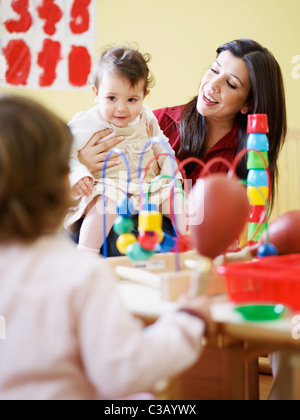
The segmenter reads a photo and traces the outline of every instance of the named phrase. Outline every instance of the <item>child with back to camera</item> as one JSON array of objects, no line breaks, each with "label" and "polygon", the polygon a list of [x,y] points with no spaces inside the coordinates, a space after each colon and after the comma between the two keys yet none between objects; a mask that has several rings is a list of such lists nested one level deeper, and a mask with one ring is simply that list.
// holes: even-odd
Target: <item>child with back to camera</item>
[{"label": "child with back to camera", "polygon": [[[138,167],[141,154],[146,144],[149,140],[150,133],[168,143],[168,139],[163,134],[153,113],[143,102],[148,93],[152,81],[148,67],[149,55],[142,55],[137,49],[118,47],[112,47],[102,53],[96,67],[92,90],[97,105],[85,112],[80,112],[70,121],[69,125],[74,136],[71,158],[71,174],[70,178],[73,195],[79,197],[76,206],[71,209],[65,221],[66,230],[81,218],[84,217],[80,232],[78,249],[98,254],[103,242],[103,218],[101,214],[103,207],[102,199],[106,199],[107,217],[106,215],[107,231],[109,232],[116,218],[116,203],[127,194],[127,171],[125,163],[120,156],[120,165],[107,168],[105,175],[105,197],[103,197],[103,186],[102,171],[93,174],[78,160],[78,153],[87,143],[94,134],[106,128],[112,129],[112,133],[106,139],[116,136],[122,136],[123,140],[119,145],[128,159],[131,173],[131,181],[129,187],[129,193],[136,209],[139,205],[139,193]],[[150,182],[159,175],[173,176],[177,166],[175,160],[168,156],[157,156],[168,152],[161,143],[154,143],[146,149],[142,164],[143,169],[156,156],[146,173],[143,185],[144,192],[147,193]],[[150,202],[156,204],[162,213],[170,217],[170,178],[165,177],[152,184]],[[176,212],[177,227],[180,233],[185,233],[185,216],[182,195],[175,187],[174,208]]]},{"label": "child with back to camera", "polygon": [[78,256],[76,248],[70,240],[58,230],[70,204],[69,165],[72,136],[67,126],[51,112],[30,99],[8,95],[0,96],[0,278],[1,282],[0,311],[6,322],[7,340],[0,340],[0,400],[37,399],[48,400],[114,398],[151,390],[157,381],[177,374],[194,363],[201,353],[202,341],[205,328],[211,329],[211,323],[207,302],[201,299],[195,299],[180,310],[167,313],[149,328],[143,328],[141,322],[129,314],[116,291],[114,278],[105,260],[93,258],[89,253]]}]

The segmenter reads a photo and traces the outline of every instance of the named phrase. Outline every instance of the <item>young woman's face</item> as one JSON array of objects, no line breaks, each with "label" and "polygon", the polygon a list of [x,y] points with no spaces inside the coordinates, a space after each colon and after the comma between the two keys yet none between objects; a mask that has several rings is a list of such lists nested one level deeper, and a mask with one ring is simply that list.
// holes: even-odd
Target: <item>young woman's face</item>
[{"label": "young woman's face", "polygon": [[106,73],[103,76],[98,89],[93,86],[93,91],[100,113],[104,119],[118,127],[124,127],[129,123],[135,120],[140,113],[145,95],[144,89],[145,83],[143,79],[140,80],[132,87],[129,80],[116,74]]},{"label": "young woman's face", "polygon": [[197,105],[197,109],[199,113],[208,119],[222,120],[227,121],[233,121],[238,112],[246,113],[250,110],[250,106],[246,103],[250,90],[250,86],[249,71],[246,64],[243,59],[235,57],[230,51],[224,51],[219,54],[217,58],[213,63],[210,69],[205,73],[200,86]]}]

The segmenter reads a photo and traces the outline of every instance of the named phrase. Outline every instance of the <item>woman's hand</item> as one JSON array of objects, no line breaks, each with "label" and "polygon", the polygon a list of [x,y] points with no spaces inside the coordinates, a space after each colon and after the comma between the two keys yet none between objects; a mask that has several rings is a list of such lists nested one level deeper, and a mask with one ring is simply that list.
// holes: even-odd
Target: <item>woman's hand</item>
[{"label": "woman's hand", "polygon": [[73,196],[78,197],[88,196],[92,193],[93,185],[93,179],[89,177],[84,177],[75,184],[72,189],[71,192]]},{"label": "woman's hand", "polygon": [[[107,150],[119,144],[124,139],[122,136],[110,138],[110,139],[100,142],[99,141],[107,136],[114,131],[111,129],[106,129],[101,131],[94,134],[87,144],[83,149],[79,151],[78,156],[81,163],[87,167],[92,174],[103,169],[105,159],[108,154]],[[116,158],[120,156],[117,154],[112,154],[107,164],[107,168],[115,166],[121,162]]]}]

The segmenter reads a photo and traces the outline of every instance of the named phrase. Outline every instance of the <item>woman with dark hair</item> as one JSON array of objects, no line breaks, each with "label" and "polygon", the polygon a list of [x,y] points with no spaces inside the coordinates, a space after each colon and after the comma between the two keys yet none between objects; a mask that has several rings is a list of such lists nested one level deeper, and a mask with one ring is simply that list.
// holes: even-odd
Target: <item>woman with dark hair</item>
[{"label": "woman with dark hair", "polygon": [[[282,76],[279,64],[271,53],[255,41],[247,39],[241,39],[224,44],[217,49],[217,57],[202,79],[198,95],[185,105],[161,109],[154,112],[165,135],[169,138],[178,158],[182,160],[188,157],[197,157],[207,162],[216,157],[222,157],[231,162],[239,151],[246,147],[247,137],[247,118],[249,113],[263,113],[268,115],[269,129],[268,137],[270,146],[269,155],[269,162],[272,184],[271,198],[273,203],[278,172],[277,163],[279,152],[284,142],[287,128],[285,98]],[[246,155],[240,162],[237,168],[237,175],[243,179],[247,178]],[[198,177],[201,169],[193,164],[186,169],[189,178],[195,181]],[[229,168],[222,163],[217,163],[211,167],[211,172],[227,172]],[[231,100],[231,109],[227,103]]]}]

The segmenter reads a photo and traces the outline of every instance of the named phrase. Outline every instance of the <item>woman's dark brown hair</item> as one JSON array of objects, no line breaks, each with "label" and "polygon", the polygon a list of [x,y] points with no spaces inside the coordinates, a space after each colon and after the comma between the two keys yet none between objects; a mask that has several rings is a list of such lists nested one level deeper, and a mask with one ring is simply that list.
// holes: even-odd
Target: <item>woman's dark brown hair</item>
[{"label": "woman's dark brown hair", "polygon": [[[248,67],[250,78],[250,92],[247,101],[251,106],[251,111],[248,113],[263,113],[268,115],[269,130],[268,137],[270,149],[269,152],[269,165],[271,176],[272,187],[271,198],[271,209],[273,205],[278,176],[278,156],[284,142],[287,128],[285,96],[282,76],[280,66],[272,54],[265,48],[253,40],[247,39],[240,39],[224,44],[217,49],[217,56],[224,51],[230,51],[235,57],[243,59]],[[179,151],[179,156],[186,157],[188,149],[189,156],[203,157],[205,145],[205,137],[206,133],[205,124],[205,118],[197,112],[197,97],[191,100],[184,108],[181,118],[181,147]],[[247,142],[247,124],[248,114],[239,113],[236,118],[238,126],[238,151],[245,149]],[[246,180],[247,174],[247,170],[246,165],[247,155],[240,162],[237,169],[237,175],[241,178]]]},{"label": "woman's dark brown hair", "polygon": [[0,97],[0,242],[19,241],[25,242],[33,240],[44,234],[54,233],[59,227],[71,203],[70,188],[68,179],[70,150],[72,141],[72,136],[67,125],[52,113],[36,102],[21,96],[4,95]]}]

